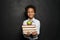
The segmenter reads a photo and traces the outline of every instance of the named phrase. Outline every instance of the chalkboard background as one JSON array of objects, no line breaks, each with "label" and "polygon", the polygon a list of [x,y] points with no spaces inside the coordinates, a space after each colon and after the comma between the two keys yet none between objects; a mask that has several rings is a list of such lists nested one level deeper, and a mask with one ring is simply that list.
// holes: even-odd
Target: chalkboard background
[{"label": "chalkboard background", "polygon": [[57,9],[59,4],[58,5],[56,4],[60,1],[57,1],[53,0],[55,1],[51,0],[3,0],[1,4],[2,4],[2,8],[1,6],[2,10],[2,11],[1,15],[2,13],[1,17],[2,15],[1,23],[2,21],[1,25],[2,23],[1,28],[1,36],[2,38],[0,39],[5,40],[25,40],[25,39],[22,35],[22,31],[21,26],[25,18],[24,14],[25,8],[27,5],[31,5],[30,4],[35,6],[37,11],[36,12],[36,16],[35,17],[39,20],[41,21],[41,30],[40,28],[41,32],[40,30],[41,35],[40,33],[39,38],[41,40],[58,40],[59,38],[58,36],[57,38],[57,33],[59,36],[58,32],[57,27],[58,29],[58,20],[59,22],[58,17],[58,13],[60,12],[56,11],[59,9]]}]

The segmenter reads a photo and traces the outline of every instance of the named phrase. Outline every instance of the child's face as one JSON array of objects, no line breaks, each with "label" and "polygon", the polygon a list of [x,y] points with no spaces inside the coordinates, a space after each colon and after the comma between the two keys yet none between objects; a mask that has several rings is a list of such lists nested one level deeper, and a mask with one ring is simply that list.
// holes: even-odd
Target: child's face
[{"label": "child's face", "polygon": [[28,13],[28,17],[32,19],[34,16],[35,15],[34,10],[33,8],[29,8],[28,11],[27,15]]}]

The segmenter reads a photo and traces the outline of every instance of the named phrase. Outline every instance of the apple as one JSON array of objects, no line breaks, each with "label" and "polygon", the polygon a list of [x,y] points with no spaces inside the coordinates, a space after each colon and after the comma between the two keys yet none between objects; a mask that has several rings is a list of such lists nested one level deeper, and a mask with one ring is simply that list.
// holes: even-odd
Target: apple
[{"label": "apple", "polygon": [[27,25],[32,25],[32,23],[33,22],[29,21],[28,20]]}]

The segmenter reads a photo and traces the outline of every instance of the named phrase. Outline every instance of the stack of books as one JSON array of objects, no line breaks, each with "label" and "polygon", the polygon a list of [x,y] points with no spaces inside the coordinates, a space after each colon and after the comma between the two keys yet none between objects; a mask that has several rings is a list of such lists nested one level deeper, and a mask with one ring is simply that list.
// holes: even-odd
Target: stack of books
[{"label": "stack of books", "polygon": [[33,33],[31,32],[36,31],[36,29],[35,25],[22,25],[23,34],[27,34],[27,32]]}]

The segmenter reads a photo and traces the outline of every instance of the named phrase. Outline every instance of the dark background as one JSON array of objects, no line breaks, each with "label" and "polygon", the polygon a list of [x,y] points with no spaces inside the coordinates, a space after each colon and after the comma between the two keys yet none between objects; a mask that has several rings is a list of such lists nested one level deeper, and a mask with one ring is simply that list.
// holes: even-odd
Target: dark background
[{"label": "dark background", "polygon": [[57,0],[2,0],[1,5],[2,3],[2,7],[0,7],[2,9],[1,14],[1,19],[2,17],[1,22],[2,22],[1,25],[1,40],[25,40],[22,35],[22,33],[21,26],[25,18],[24,15],[25,7],[30,4],[31,4],[35,6],[36,6],[36,8],[37,12],[35,17],[41,21],[41,33],[39,37],[40,40],[59,40],[59,33],[60,35],[58,26],[59,22],[59,16],[58,18],[59,13],[58,15],[59,11],[58,8],[59,10],[59,1]]}]

